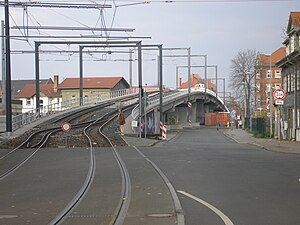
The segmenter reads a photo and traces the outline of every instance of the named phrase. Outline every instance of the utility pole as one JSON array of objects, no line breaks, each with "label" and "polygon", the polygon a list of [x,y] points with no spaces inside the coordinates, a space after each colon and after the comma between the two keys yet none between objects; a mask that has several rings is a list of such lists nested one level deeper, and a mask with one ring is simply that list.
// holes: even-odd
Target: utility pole
[{"label": "utility pole", "polygon": [[2,103],[3,111],[6,105],[6,82],[5,63],[5,39],[4,22],[2,19],[1,24],[1,37],[2,35],[1,42],[1,46],[2,52],[1,50],[2,60]]},{"label": "utility pole", "polygon": [[11,101],[11,69],[10,52],[10,48],[9,19],[9,5],[8,0],[5,0],[5,39],[6,67],[5,66],[6,74],[6,131],[9,136],[12,131],[12,120]]},{"label": "utility pole", "polygon": [[130,91],[132,88],[132,83],[133,71],[132,67],[133,69],[133,50],[130,49],[129,52],[129,77]]}]

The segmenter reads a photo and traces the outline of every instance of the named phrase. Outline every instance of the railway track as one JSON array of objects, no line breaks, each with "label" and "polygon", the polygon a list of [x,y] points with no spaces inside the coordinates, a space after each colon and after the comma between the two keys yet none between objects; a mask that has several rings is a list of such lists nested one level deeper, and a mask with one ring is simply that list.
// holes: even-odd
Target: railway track
[{"label": "railway track", "polygon": [[[66,144],[66,138],[71,136],[70,134],[66,134],[62,132],[59,124],[62,121],[67,121],[71,123],[73,128],[72,132],[78,133],[73,136],[72,143],[78,143],[77,147],[81,147],[88,146],[89,144],[86,139],[81,133],[80,129],[90,124],[96,123],[94,124],[102,123],[108,120],[110,115],[114,114],[118,110],[111,108],[109,109],[105,108],[114,104],[111,103],[105,103],[105,104],[96,106],[85,110],[81,110],[77,113],[70,114],[57,118],[53,121],[47,122],[45,126],[49,126],[51,128],[41,129],[32,133],[16,147],[0,157],[0,162],[10,162],[9,167],[4,170],[0,172],[0,181],[4,179],[14,172],[19,168],[38,152],[42,148],[45,146],[50,147],[57,147]],[[15,159],[15,154],[20,151],[25,149],[31,149],[19,160]],[[50,139],[55,139],[51,142],[56,144],[48,145],[46,144],[52,141]],[[101,142],[98,142],[98,146],[101,146]],[[99,119],[90,119],[97,117]],[[127,100],[131,101],[132,97]],[[54,136],[59,133],[61,135]],[[12,158],[13,160],[8,159],[6,158]],[[69,146],[71,143],[69,139]]]},{"label": "railway track", "polygon": [[[63,205],[60,203],[56,210],[54,210],[55,214],[45,214],[52,217],[46,223],[44,218],[40,224],[67,224],[82,224],[82,218],[86,218],[84,224],[99,224],[120,225],[124,223],[126,216],[128,212],[132,194],[131,191],[131,182],[129,177],[129,173],[122,159],[115,146],[119,143],[120,136],[114,132],[118,126],[115,120],[117,116],[117,111],[115,109],[105,113],[93,120],[94,115],[87,116],[85,115],[85,119],[77,118],[80,123],[72,124],[72,129],[77,130],[83,130],[83,136],[88,144],[88,148],[81,148],[88,156],[86,171],[85,176],[81,176],[76,189],[72,190],[72,197],[65,200]],[[102,223],[94,223],[98,215],[82,217],[77,214],[88,205],[93,204],[95,193],[98,193],[99,186],[93,186],[95,182],[99,185],[99,177],[99,172],[107,176],[104,171],[97,169],[97,163],[100,164],[99,167],[103,168],[104,159],[101,157],[103,150],[107,156],[109,150],[111,156],[110,159],[115,161],[114,166],[119,173],[110,185],[114,185],[119,185],[120,189],[114,193],[114,199],[111,204],[110,208],[106,210],[109,213],[103,217],[103,212],[100,218],[106,222]],[[45,146],[48,147],[42,151],[44,153],[51,150],[47,144],[50,140],[54,141],[59,136],[63,136],[60,127],[54,127],[41,131],[37,134],[41,136],[35,140],[28,137],[30,145],[23,143],[21,147],[25,150],[31,152],[26,160],[20,164],[9,174],[4,177],[0,178],[0,182],[19,168],[41,149]],[[103,199],[98,197],[97,200],[107,202],[112,196],[105,195]],[[51,193],[51,188],[46,191],[53,196],[56,192]],[[115,180],[118,176],[120,179],[120,184]],[[34,158],[39,161],[39,154]],[[128,107],[128,114],[130,114],[130,109]],[[59,183],[57,187],[64,184]],[[94,175],[98,173],[97,177]],[[101,208],[107,206],[103,205]],[[45,162],[49,162],[47,159]],[[36,203],[32,203],[34,206]]]}]

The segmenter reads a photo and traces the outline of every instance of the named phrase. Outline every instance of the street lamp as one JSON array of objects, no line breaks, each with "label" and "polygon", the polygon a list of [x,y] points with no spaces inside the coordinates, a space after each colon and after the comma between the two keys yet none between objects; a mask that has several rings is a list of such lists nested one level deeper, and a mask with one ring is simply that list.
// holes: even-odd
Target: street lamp
[{"label": "street lamp", "polygon": [[273,124],[272,117],[272,107],[273,103],[272,98],[272,54],[270,54],[269,57],[269,68],[270,72],[269,77],[270,75],[270,82],[269,80],[270,84],[269,83],[270,87],[270,96],[269,94],[270,98],[269,104],[270,110],[270,139],[272,136],[272,132],[273,134],[272,129],[273,129],[272,124],[273,126],[272,122]]}]

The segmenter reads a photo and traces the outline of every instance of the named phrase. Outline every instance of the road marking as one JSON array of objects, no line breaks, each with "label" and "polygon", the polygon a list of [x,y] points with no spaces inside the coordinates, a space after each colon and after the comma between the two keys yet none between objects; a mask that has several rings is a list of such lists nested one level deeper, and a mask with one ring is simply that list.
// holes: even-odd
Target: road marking
[{"label": "road marking", "polygon": [[234,225],[232,221],[223,213],[218,209],[212,205],[190,194],[183,191],[178,190],[176,191],[198,202],[202,204],[210,209],[215,213],[222,219],[225,224],[226,225]]},{"label": "road marking", "polygon": [[0,215],[0,219],[11,219],[19,217],[16,215]]}]

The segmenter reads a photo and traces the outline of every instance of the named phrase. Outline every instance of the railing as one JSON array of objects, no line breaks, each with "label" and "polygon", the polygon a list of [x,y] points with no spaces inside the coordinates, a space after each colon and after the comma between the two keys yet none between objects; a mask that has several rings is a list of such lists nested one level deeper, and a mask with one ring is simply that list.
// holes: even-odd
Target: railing
[{"label": "railing", "polygon": [[112,92],[89,96],[88,100],[84,97],[81,99],[74,99],[49,105],[36,109],[31,110],[27,112],[13,117],[12,120],[12,130],[14,131],[26,125],[45,117],[64,111],[74,109],[85,106],[87,107],[95,104],[102,103],[106,101],[116,100],[120,97],[127,96],[131,94],[136,94],[132,90],[128,89],[121,90],[113,91]]},{"label": "railing", "polygon": [[[186,89],[180,89],[180,91],[163,97],[163,102],[164,104],[168,104],[169,102],[173,102],[187,95],[188,94],[188,90]],[[147,104],[146,111],[151,111],[151,109],[158,106],[159,104],[159,99],[153,99],[155,100],[151,100],[147,101]],[[228,110],[222,99],[218,96],[217,96],[215,92],[209,89],[206,89],[206,93],[217,98],[219,102],[223,104],[226,110],[228,111]],[[139,105],[137,105],[132,111],[132,118],[135,120],[137,120],[139,115]],[[197,87],[195,88],[191,88],[191,93],[196,92],[200,92],[204,93],[205,92],[205,88],[201,87]]]}]

